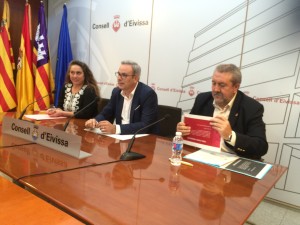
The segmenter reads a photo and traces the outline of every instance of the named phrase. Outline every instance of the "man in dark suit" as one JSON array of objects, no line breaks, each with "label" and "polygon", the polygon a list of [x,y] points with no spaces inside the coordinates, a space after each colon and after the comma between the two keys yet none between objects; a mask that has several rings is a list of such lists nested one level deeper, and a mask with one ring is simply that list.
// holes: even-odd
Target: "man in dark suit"
[{"label": "man in dark suit", "polygon": [[[118,87],[114,88],[109,102],[104,108],[100,114],[99,114],[93,119],[88,120],[85,124],[86,127],[93,128],[100,128],[102,132],[113,134],[132,134],[144,127],[156,121],[158,116],[158,99],[154,90],[145,84],[139,81],[140,80],[141,68],[136,62],[130,61],[122,61],[118,71],[116,74],[118,85]],[[158,133],[158,128],[156,125],[147,129],[143,130],[144,133]],[[115,119],[115,124],[112,123]]]},{"label": "man in dark suit", "polygon": [[[265,124],[262,119],[264,110],[263,105],[249,97],[239,90],[241,82],[241,73],[238,67],[232,64],[223,64],[218,66],[217,66],[212,77],[212,91],[210,92],[201,93],[196,97],[193,108],[190,113],[193,114],[213,117],[210,123],[213,128],[218,131],[222,139],[221,149],[224,151],[234,153],[240,156],[255,159],[261,159],[261,157],[267,153],[268,148],[268,144],[266,140],[266,133]],[[183,135],[188,135],[191,131],[190,127],[185,125],[182,121],[177,126],[177,131],[181,131]]]}]

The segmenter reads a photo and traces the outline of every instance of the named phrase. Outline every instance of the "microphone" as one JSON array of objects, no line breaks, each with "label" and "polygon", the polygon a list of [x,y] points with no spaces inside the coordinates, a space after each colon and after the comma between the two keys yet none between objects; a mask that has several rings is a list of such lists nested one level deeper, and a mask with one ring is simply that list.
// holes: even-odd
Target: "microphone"
[{"label": "microphone", "polygon": [[28,107],[33,104],[37,102],[50,95],[51,94],[55,94],[56,92],[56,90],[53,90],[53,91],[43,96],[38,99],[27,105],[23,111],[21,113],[18,119],[22,120],[22,118],[24,115]]},{"label": "microphone", "polygon": [[135,132],[131,140],[128,145],[127,150],[121,155],[120,160],[125,161],[135,160],[140,159],[145,157],[145,156],[139,153],[133,152],[131,152],[131,149],[135,140],[135,136],[141,131],[154,125],[170,117],[169,113],[168,115],[167,113],[165,116],[158,120],[142,128]]},{"label": "microphone", "polygon": [[94,100],[80,110],[74,113],[66,122],[63,127],[63,130],[64,132],[69,124],[70,120],[74,117],[88,108],[97,101],[99,100],[99,98],[97,95]]}]

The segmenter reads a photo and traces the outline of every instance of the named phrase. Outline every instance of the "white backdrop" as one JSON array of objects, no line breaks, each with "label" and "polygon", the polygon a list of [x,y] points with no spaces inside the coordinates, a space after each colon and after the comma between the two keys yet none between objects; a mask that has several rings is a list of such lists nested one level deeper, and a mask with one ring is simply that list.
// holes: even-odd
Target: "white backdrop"
[{"label": "white backdrop", "polygon": [[[300,19],[300,1],[292,0],[281,1],[277,0],[268,1],[260,0],[245,1],[241,0],[213,0],[207,1],[191,0],[187,1],[179,0],[85,0],[72,0],[67,4],[69,27],[74,58],[82,60],[88,63],[93,71],[101,89],[102,97],[109,98],[116,81],[114,74],[118,69],[121,60],[130,59],[138,62],[142,68],[142,81],[155,89],[161,104],[181,107],[185,112],[189,112],[197,93],[210,90],[211,83],[210,78],[216,65],[222,63],[234,63],[242,68],[243,78],[241,90],[265,105],[264,121],[266,122],[269,151],[265,157],[266,161],[282,164],[289,167],[288,171],[267,196],[293,205],[300,206],[300,181],[297,173],[300,169],[300,131],[299,127],[300,103],[299,79]],[[54,2],[49,1],[48,24],[51,55],[54,72],[57,50],[57,45],[62,13],[62,7],[65,1],[58,0]]]}]

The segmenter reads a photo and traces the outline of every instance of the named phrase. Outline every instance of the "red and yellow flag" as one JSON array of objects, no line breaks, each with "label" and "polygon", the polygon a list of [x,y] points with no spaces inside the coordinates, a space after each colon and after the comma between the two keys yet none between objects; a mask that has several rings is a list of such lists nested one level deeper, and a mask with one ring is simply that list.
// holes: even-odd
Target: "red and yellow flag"
[{"label": "red and yellow flag", "polygon": [[53,103],[53,96],[51,93],[54,89],[54,81],[50,63],[50,55],[48,43],[47,31],[45,15],[43,2],[41,2],[38,15],[38,24],[34,41],[33,56],[35,79],[34,99],[36,102],[34,105],[34,111],[44,110],[50,107],[50,104]]},{"label": "red and yellow flag", "polygon": [[[19,55],[17,69],[18,69],[16,83],[16,88],[18,105],[17,106],[17,111],[20,112],[24,109],[30,104],[34,101],[34,85],[33,64],[32,57],[31,34],[31,12],[29,3],[25,3],[25,9],[23,22],[21,38],[21,42],[19,50]],[[33,110],[33,106],[31,104],[27,110]]]},{"label": "red and yellow flag", "polygon": [[5,0],[4,5],[3,14],[0,26],[0,112],[6,112],[16,107],[17,99],[16,95],[16,91],[13,74],[14,64],[13,53],[12,49],[10,35],[9,33],[10,17],[9,3]]}]

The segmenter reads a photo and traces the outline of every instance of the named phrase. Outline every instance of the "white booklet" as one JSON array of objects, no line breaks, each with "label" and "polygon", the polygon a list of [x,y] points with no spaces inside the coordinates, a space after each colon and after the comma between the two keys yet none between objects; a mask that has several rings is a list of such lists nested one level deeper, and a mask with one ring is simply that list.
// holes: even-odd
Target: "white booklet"
[{"label": "white booklet", "polygon": [[220,167],[225,165],[238,159],[239,157],[236,155],[228,153],[223,152],[219,152],[203,149],[201,149],[197,151],[189,154],[183,157],[186,159],[203,163],[211,165],[216,167]]}]

